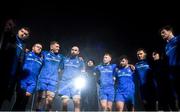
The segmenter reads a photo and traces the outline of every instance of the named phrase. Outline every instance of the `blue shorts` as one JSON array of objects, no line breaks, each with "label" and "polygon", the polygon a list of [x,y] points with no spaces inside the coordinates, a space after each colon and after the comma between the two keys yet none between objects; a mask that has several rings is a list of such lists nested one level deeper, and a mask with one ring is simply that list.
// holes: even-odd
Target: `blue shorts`
[{"label": "blue shorts", "polygon": [[25,80],[21,80],[20,84],[21,82],[21,89],[27,90],[26,91],[26,92],[33,93],[34,93],[35,88],[36,86],[36,82],[35,81]]},{"label": "blue shorts", "polygon": [[55,93],[57,90],[57,81],[51,80],[43,80],[45,79],[41,80],[43,79],[39,80],[38,85],[38,90],[41,91],[50,91]]},{"label": "blue shorts", "polygon": [[121,101],[121,102],[133,104],[133,106],[135,101],[134,98],[134,92],[131,92],[127,93],[129,92],[124,93],[116,92],[115,98],[115,102]]},{"label": "blue shorts", "polygon": [[99,99],[101,100],[105,100],[113,102],[114,100],[115,91],[114,93],[114,87],[112,88],[102,88],[104,89],[100,88],[99,93]]},{"label": "blue shorts", "polygon": [[76,89],[76,87],[74,85],[73,81],[71,80],[67,81],[60,81],[59,92],[58,90],[59,95],[65,96],[71,98],[75,96],[80,96],[80,89]]}]

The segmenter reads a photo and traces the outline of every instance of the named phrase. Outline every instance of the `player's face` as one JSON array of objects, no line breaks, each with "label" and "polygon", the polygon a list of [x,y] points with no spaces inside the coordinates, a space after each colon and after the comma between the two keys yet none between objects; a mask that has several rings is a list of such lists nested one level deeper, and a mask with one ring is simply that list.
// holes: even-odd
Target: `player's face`
[{"label": "player's face", "polygon": [[144,60],[146,57],[146,53],[142,50],[141,50],[137,52],[137,56],[138,60]]},{"label": "player's face", "polygon": [[128,60],[123,58],[124,59],[120,60],[120,66],[125,67],[128,65]]},{"label": "player's face", "polygon": [[95,65],[94,64],[93,61],[89,60],[91,61],[88,61],[87,65],[90,67]]},{"label": "player's face", "polygon": [[104,55],[103,60],[104,65],[105,64],[109,64],[111,61],[111,57],[108,55]]},{"label": "player's face", "polygon": [[164,40],[168,40],[168,39],[170,36],[172,32],[170,31],[168,31],[164,29],[161,31],[161,35]]},{"label": "player's face", "polygon": [[29,32],[23,28],[21,28],[18,32],[18,37],[22,39],[23,40],[27,39],[29,36]]},{"label": "player's face", "polygon": [[71,51],[71,55],[76,56],[80,53],[79,50],[80,49],[76,46],[75,46],[73,47],[72,47]]},{"label": "player's face", "polygon": [[56,43],[54,45],[53,43],[50,47],[51,51],[54,53],[58,53],[60,48],[60,45]]},{"label": "player's face", "polygon": [[160,58],[159,54],[154,52],[152,54],[153,60],[159,60]]},{"label": "player's face", "polygon": [[35,44],[32,49],[34,53],[39,54],[41,53],[42,49],[42,45],[40,44]]}]

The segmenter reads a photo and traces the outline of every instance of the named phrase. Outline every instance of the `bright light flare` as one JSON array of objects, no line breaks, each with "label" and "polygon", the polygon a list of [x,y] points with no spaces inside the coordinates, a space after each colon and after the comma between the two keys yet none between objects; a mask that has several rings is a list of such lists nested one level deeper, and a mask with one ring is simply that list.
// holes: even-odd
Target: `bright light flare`
[{"label": "bright light flare", "polygon": [[75,82],[75,86],[77,89],[81,89],[85,87],[86,82],[84,78],[82,77],[78,77],[76,78],[74,84]]}]

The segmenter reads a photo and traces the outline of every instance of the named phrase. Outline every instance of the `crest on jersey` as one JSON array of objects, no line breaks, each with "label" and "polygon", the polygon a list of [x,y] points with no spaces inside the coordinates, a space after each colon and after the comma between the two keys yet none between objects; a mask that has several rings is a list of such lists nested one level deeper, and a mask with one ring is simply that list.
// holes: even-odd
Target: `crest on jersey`
[{"label": "crest on jersey", "polygon": [[118,70],[118,73],[122,72],[120,71],[122,70]]},{"label": "crest on jersey", "polygon": [[69,59],[66,59],[65,62],[69,62]]},{"label": "crest on jersey", "polygon": [[32,54],[29,54],[29,56],[32,56]]}]

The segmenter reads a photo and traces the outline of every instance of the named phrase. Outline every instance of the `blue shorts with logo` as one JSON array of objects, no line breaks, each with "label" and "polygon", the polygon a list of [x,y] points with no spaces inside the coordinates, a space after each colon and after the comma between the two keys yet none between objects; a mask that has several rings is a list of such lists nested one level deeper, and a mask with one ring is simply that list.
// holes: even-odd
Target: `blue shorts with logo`
[{"label": "blue shorts with logo", "polygon": [[115,93],[114,88],[115,87],[108,87],[106,88],[100,88],[99,91],[99,99],[101,100],[105,100],[113,102],[114,100]]}]

